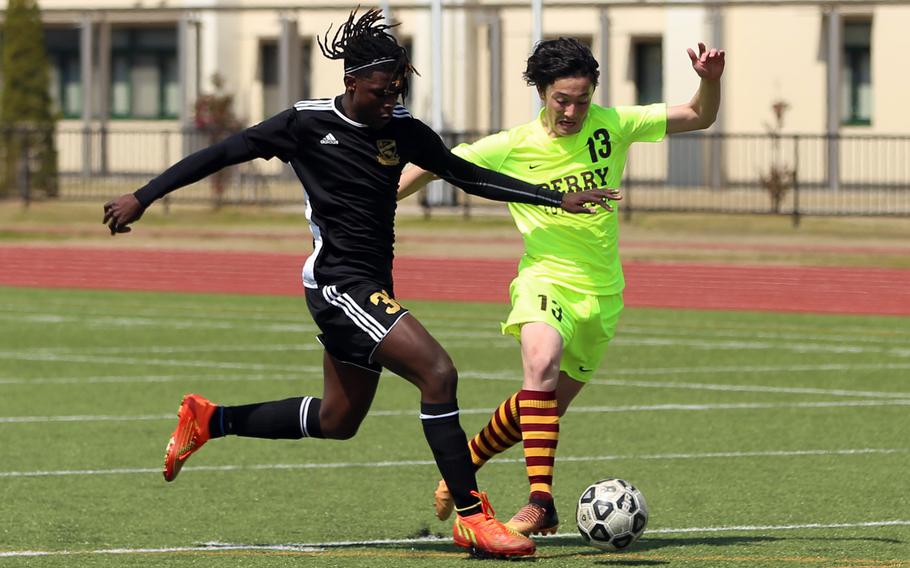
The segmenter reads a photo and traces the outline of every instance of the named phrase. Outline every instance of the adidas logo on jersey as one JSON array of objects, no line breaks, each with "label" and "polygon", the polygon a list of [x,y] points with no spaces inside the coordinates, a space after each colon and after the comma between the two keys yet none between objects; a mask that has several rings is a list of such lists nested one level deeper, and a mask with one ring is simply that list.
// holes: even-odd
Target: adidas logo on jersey
[{"label": "adidas logo on jersey", "polygon": [[321,139],[319,144],[338,145],[339,142],[332,133],[329,133]]}]

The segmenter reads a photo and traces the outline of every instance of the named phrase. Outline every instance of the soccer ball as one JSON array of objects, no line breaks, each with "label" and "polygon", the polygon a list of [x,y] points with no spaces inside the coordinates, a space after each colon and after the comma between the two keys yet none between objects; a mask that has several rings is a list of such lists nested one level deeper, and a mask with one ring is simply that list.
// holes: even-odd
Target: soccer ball
[{"label": "soccer ball", "polygon": [[579,498],[576,513],[577,527],[585,542],[595,547],[605,550],[618,550],[626,548],[638,539],[644,531],[648,520],[648,510],[643,494],[636,487],[621,479],[611,478],[598,481],[587,487]]}]

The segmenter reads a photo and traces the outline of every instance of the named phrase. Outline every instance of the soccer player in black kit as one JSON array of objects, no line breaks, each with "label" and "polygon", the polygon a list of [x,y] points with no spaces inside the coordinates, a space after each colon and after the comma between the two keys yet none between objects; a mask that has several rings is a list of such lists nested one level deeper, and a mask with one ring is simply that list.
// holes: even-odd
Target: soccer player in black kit
[{"label": "soccer player in black kit", "polygon": [[479,492],[456,400],[457,373],[447,352],[395,298],[392,277],[393,247],[397,188],[402,168],[410,161],[470,193],[491,199],[558,207],[573,213],[590,213],[589,204],[602,205],[612,196],[602,189],[567,194],[540,188],[476,166],[451,154],[437,134],[396,103],[407,91],[412,66],[377,10],[370,10],[356,20],[355,10],[330,40],[328,31],[319,44],[325,57],[344,60],[344,93],[332,99],[300,101],[292,108],[181,160],[139,189],[104,205],[104,222],[113,234],[126,233],[156,199],[232,164],[274,156],[291,165],[303,185],[314,249],[302,269],[307,306],[321,333],[318,338],[324,347],[324,389],[322,398],[310,396],[238,406],[219,406],[196,394],[185,395],[178,412],[178,423],[165,452],[164,478],[173,481],[188,458],[210,439],[230,435],[274,439],[326,438],[348,439],[354,436],[370,407],[383,367],[415,384],[421,392],[420,419],[435,461],[452,494],[458,514],[453,527],[454,543],[479,555],[522,556],[535,553],[534,541],[511,531],[494,518],[485,492]]}]

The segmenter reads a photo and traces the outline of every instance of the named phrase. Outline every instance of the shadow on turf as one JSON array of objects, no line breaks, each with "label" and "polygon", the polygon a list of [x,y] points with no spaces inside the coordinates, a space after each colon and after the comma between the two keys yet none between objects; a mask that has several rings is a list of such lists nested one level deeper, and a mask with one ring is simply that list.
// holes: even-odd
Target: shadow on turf
[{"label": "shadow on turf", "polygon": [[[669,561],[623,557],[623,552],[600,551],[584,545],[580,537],[567,535],[536,539],[538,554],[548,559],[568,558],[583,556],[589,558],[596,564],[611,566],[653,566],[669,564]],[[722,547],[785,540],[777,537],[761,536],[737,536],[719,537],[683,538],[647,538],[637,543],[627,551],[632,554],[669,547],[708,546]],[[456,550],[450,540],[444,539],[437,542],[410,543],[406,545],[381,545],[384,549],[406,549],[427,552],[452,552]],[[569,546],[579,548],[561,553],[546,549]],[[511,559],[514,562],[534,562],[536,557]],[[466,551],[465,557],[470,557]]]},{"label": "shadow on turf", "polygon": [[[715,537],[681,538],[665,538],[647,537],[636,543],[627,551],[632,552],[638,552],[669,547],[708,546],[730,546],[742,544],[754,544],[762,542],[773,542],[784,540],[778,537],[764,536],[719,536]],[[581,537],[566,535],[564,536],[549,537],[537,540],[538,546],[556,545],[561,546],[572,544],[582,545]],[[605,552],[604,555],[622,554],[622,552]]]},{"label": "shadow on turf", "polygon": [[786,540],[826,541],[850,541],[877,542],[891,544],[905,544],[906,541],[894,538],[872,537],[795,537]]}]

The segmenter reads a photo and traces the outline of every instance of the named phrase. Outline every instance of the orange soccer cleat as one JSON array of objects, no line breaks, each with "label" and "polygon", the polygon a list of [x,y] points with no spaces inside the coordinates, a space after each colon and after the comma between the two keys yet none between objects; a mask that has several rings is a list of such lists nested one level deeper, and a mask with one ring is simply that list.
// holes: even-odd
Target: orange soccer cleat
[{"label": "orange soccer cleat", "polygon": [[444,480],[440,480],[436,489],[434,492],[434,505],[436,517],[440,520],[445,520],[450,517],[454,509],[454,504],[451,493],[449,491],[446,483]]},{"label": "orange soccer cleat", "polygon": [[468,549],[474,556],[489,557],[512,557],[533,555],[536,548],[534,543],[530,539],[511,530],[494,518],[494,512],[489,502],[486,492],[471,491],[471,495],[478,497],[481,502],[481,512],[467,517],[457,513],[453,528],[453,537],[456,545]]},{"label": "orange soccer cleat", "polygon": [[188,394],[183,399],[178,412],[178,424],[167,445],[163,471],[164,479],[169,482],[176,478],[186,460],[210,439],[209,421],[217,406],[200,395]]},{"label": "orange soccer cleat", "polygon": [[543,535],[556,533],[559,527],[559,520],[554,504],[547,507],[534,503],[528,503],[517,512],[505,525],[511,530],[527,536],[534,534],[539,534]]}]

